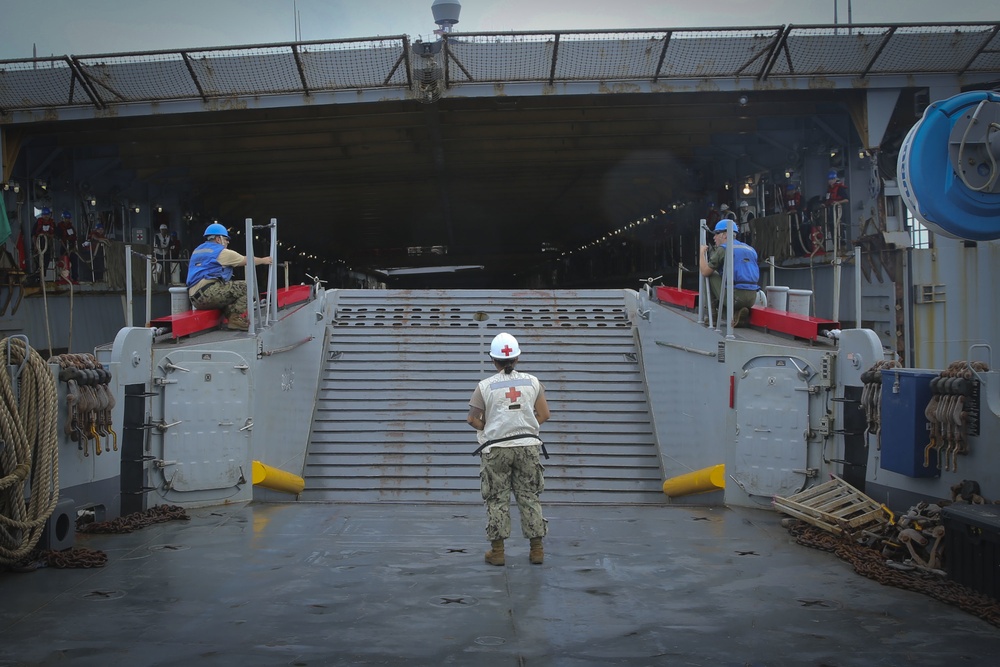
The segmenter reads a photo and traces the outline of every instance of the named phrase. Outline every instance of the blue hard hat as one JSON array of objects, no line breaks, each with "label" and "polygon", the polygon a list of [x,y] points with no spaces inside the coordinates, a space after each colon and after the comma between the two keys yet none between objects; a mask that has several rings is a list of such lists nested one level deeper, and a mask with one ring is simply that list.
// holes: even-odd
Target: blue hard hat
[{"label": "blue hard hat", "polygon": [[48,207],[43,207],[42,210],[42,215],[50,215],[52,210]]},{"label": "blue hard hat", "polygon": [[65,210],[61,213],[62,218],[71,218],[71,214],[69,210]]},{"label": "blue hard hat", "polygon": [[714,229],[714,233],[727,232],[728,230],[728,223],[732,219],[727,218],[717,222]]},{"label": "blue hard hat", "polygon": [[788,183],[786,186],[786,190],[790,190],[789,191],[796,189],[796,185],[792,183]]},{"label": "blue hard hat", "polygon": [[828,174],[827,178],[830,179],[834,179],[838,178],[838,174],[836,170],[831,170]]},{"label": "blue hard hat", "polygon": [[221,224],[217,223],[211,223],[205,230],[204,235],[205,237],[212,236],[223,236],[229,239],[229,234],[227,229]]}]

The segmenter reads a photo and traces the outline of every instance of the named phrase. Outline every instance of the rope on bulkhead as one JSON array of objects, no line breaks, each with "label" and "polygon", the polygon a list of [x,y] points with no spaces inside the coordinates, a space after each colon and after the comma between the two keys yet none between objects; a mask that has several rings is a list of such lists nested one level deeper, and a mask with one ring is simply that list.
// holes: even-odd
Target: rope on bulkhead
[{"label": "rope on bulkhead", "polygon": [[[0,545],[0,564],[11,565],[20,562],[32,552],[42,535],[46,522],[55,510],[59,495],[57,420],[58,403],[56,382],[46,361],[19,336],[0,340],[0,423]],[[26,491],[30,487],[30,497],[26,503]],[[15,396],[15,384],[20,391]]]}]

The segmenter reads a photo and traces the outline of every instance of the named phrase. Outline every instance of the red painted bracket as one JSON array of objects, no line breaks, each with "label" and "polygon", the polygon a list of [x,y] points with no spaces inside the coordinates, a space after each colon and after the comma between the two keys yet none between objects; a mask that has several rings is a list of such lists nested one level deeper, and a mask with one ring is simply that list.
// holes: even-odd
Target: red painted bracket
[{"label": "red painted bracket", "polygon": [[657,299],[662,302],[692,309],[696,308],[699,295],[697,291],[680,288],[661,286],[657,286],[656,291]]},{"label": "red painted bracket", "polygon": [[195,310],[185,311],[177,314],[153,319],[150,323],[151,327],[159,328],[160,327],[169,328],[171,336],[175,339],[195,333],[214,329],[220,326],[223,319],[221,310],[216,309],[209,310]]},{"label": "red painted bracket", "polygon": [[281,288],[277,290],[277,304],[279,309],[292,304],[306,301],[310,298],[312,291],[312,287],[308,285],[296,285],[285,288]]},{"label": "red painted bracket", "polygon": [[771,308],[754,306],[750,311],[750,325],[774,331],[813,341],[820,337],[822,330],[840,329],[840,322],[816,318]]}]

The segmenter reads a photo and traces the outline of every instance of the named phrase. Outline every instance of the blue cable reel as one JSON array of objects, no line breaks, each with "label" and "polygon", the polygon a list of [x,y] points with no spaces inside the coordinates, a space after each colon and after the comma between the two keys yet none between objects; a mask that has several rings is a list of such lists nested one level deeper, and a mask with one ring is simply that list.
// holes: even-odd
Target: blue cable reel
[{"label": "blue cable reel", "polygon": [[960,94],[943,101],[933,103],[926,110],[923,117],[908,133],[901,147],[898,160],[898,174],[901,195],[907,207],[917,219],[934,232],[955,239],[986,241],[1000,238],[1000,95],[985,90]]}]

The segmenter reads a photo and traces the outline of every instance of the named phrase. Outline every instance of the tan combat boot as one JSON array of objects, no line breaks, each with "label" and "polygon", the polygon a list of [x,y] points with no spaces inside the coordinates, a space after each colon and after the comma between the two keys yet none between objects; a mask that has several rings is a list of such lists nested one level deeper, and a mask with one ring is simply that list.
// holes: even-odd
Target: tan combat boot
[{"label": "tan combat boot", "polygon": [[504,540],[500,539],[491,541],[491,549],[485,553],[485,561],[489,564],[497,566],[503,566],[505,563],[504,544]]},{"label": "tan combat boot", "polygon": [[544,555],[542,541],[542,537],[530,538],[530,543],[529,560],[531,564],[543,564]]}]

